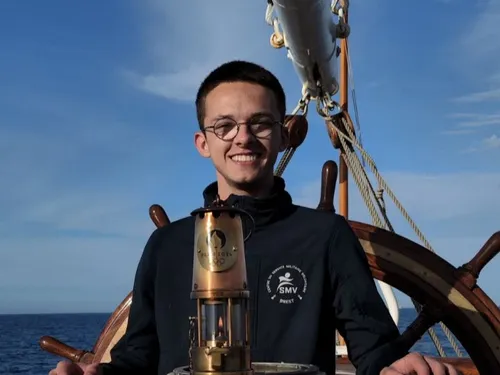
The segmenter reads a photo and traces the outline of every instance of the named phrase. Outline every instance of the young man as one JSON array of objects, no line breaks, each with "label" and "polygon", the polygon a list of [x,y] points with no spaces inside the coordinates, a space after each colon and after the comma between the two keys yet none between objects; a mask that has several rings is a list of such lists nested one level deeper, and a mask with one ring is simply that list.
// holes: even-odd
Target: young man
[{"label": "young man", "polygon": [[[344,218],[333,213],[323,212],[294,205],[282,179],[273,176],[273,168],[279,152],[285,149],[288,135],[283,125],[285,113],[285,94],[276,77],[260,66],[248,62],[234,61],[220,66],[207,77],[200,87],[196,102],[200,130],[195,134],[194,143],[201,156],[212,159],[216,172],[216,181],[204,190],[205,205],[212,203],[217,197],[250,213],[255,221],[255,230],[245,245],[252,314],[252,362],[290,362],[316,365],[328,374],[335,372],[335,328],[346,338],[350,358],[360,375],[423,374],[458,374],[454,369],[419,355],[403,353],[391,342],[400,335],[375,287],[363,249]],[[188,364],[188,316],[196,316],[195,302],[190,299],[194,237],[194,218],[187,217],[155,231],[148,241],[137,270],[127,331],[112,352],[112,363],[86,366],[62,363],[49,374],[97,374],[110,375],[141,374],[166,374],[175,368]],[[276,294],[279,277],[284,277],[296,287],[296,293],[288,296]],[[282,265],[293,265],[292,269],[282,269]]]}]

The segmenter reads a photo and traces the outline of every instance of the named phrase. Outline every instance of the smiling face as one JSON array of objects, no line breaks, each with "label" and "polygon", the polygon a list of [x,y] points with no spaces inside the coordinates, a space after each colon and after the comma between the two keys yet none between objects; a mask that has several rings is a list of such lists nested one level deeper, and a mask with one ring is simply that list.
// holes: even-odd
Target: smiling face
[{"label": "smiling face", "polygon": [[204,106],[204,131],[195,133],[195,146],[201,155],[211,159],[216,169],[220,199],[226,199],[229,194],[252,195],[258,196],[268,193],[273,183],[273,168],[279,152],[285,149],[287,141],[287,133],[279,121],[281,116],[272,91],[260,85],[246,82],[221,83],[206,96]]}]

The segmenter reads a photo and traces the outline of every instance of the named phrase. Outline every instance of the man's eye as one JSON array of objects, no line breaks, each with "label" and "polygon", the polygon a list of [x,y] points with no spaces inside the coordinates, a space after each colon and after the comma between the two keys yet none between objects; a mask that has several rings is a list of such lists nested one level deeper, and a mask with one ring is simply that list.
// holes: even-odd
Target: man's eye
[{"label": "man's eye", "polygon": [[272,123],[272,120],[267,118],[258,118],[256,119],[252,119],[250,122],[250,124],[257,124],[268,125]]},{"label": "man's eye", "polygon": [[252,124],[253,127],[260,128],[264,128],[271,127],[273,124],[274,123],[270,120],[265,119],[263,120],[253,121]]},{"label": "man's eye", "polygon": [[215,128],[216,131],[219,132],[225,132],[230,131],[233,127],[234,129],[235,124],[233,123],[225,123],[221,124],[217,124],[217,125]]}]

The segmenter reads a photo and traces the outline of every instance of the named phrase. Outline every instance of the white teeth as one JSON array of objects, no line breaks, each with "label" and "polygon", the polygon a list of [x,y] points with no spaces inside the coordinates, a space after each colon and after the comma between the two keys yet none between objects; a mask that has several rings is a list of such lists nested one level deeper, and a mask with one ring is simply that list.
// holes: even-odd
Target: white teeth
[{"label": "white teeth", "polygon": [[249,162],[254,161],[257,159],[257,155],[253,154],[251,155],[235,155],[231,157],[232,159],[233,160],[239,162]]}]

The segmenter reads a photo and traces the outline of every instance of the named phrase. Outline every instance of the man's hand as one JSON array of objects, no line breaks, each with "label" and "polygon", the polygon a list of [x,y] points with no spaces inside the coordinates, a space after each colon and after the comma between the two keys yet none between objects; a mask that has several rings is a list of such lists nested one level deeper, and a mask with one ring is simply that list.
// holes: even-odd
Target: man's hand
[{"label": "man's hand", "polygon": [[431,358],[423,356],[417,353],[411,353],[395,362],[390,366],[383,369],[380,373],[380,375],[460,375],[461,373],[451,365],[439,362]]},{"label": "man's hand", "polygon": [[66,361],[62,361],[57,364],[57,367],[49,372],[49,375],[97,375],[97,370],[98,364],[91,364],[89,365],[81,363],[75,363]]}]

